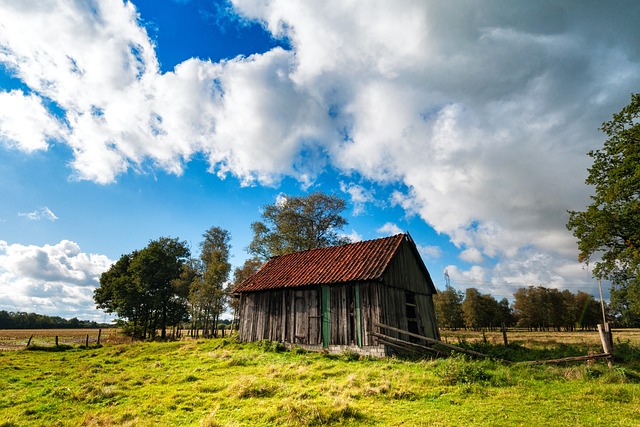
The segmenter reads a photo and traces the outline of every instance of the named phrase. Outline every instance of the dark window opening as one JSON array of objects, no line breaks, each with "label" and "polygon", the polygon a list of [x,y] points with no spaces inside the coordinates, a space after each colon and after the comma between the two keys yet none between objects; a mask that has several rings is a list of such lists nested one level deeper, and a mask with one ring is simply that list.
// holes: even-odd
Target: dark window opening
[{"label": "dark window opening", "polygon": [[[407,327],[408,331],[414,334],[420,334],[418,323],[418,318],[416,301],[415,294],[410,292],[405,292],[405,299],[406,303],[405,308],[407,323]],[[410,342],[417,342],[420,340],[416,337],[410,336],[409,338]]]}]

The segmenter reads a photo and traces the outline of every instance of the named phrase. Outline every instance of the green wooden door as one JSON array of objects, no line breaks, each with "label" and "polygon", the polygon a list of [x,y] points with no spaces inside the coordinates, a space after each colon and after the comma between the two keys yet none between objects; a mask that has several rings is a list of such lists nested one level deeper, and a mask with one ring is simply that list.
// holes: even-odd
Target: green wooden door
[{"label": "green wooden door", "polygon": [[324,285],[321,287],[322,291],[321,301],[322,319],[322,340],[323,348],[328,348],[330,341],[331,322],[330,309],[330,289],[328,285]]},{"label": "green wooden door", "polygon": [[355,297],[356,331],[357,343],[358,347],[362,347],[362,330],[361,323],[362,325],[361,312],[360,289],[360,284],[356,282],[354,289]]}]

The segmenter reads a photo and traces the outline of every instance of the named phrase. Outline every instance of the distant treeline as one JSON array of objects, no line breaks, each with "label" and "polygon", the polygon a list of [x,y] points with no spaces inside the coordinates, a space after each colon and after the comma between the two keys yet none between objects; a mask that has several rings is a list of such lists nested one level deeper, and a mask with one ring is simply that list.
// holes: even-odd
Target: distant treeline
[{"label": "distant treeline", "polygon": [[[503,324],[540,331],[547,330],[567,331],[591,329],[595,329],[598,323],[602,323],[602,313],[600,303],[591,295],[581,291],[575,294],[567,290],[560,291],[556,289],[541,286],[521,288],[514,293],[514,301],[511,305],[505,297],[499,302],[489,294],[481,294],[476,288],[468,288],[464,294],[449,286],[434,296],[434,302],[440,328],[455,329],[497,329]],[[606,309],[607,321],[619,327],[636,327],[639,325],[622,322],[620,315],[607,306]]]},{"label": "distant treeline", "polygon": [[16,312],[8,312],[3,309],[0,313],[0,329],[65,329],[96,328],[109,327],[112,325],[106,324],[101,324],[94,321],[80,320],[76,318],[66,319],[56,316],[48,316],[34,313]]}]

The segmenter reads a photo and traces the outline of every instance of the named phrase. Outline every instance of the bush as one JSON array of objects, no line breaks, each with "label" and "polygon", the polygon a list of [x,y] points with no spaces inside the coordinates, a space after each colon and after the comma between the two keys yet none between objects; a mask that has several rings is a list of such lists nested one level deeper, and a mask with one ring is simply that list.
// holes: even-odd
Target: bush
[{"label": "bush", "polygon": [[485,361],[477,361],[471,360],[464,356],[459,355],[455,355],[443,360],[439,364],[437,373],[441,378],[444,384],[448,385],[467,384],[472,384],[477,383],[491,385],[496,385],[496,379],[493,373],[489,370],[492,366],[493,362]]}]

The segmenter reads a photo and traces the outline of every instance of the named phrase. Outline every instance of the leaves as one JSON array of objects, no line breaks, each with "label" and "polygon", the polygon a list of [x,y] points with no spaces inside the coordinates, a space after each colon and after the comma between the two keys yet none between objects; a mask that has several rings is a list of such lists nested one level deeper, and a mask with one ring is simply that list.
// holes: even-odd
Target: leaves
[{"label": "leaves", "polygon": [[349,243],[349,240],[339,235],[337,231],[346,225],[348,221],[340,214],[346,209],[346,202],[337,196],[329,195],[320,192],[316,192],[306,196],[284,196],[275,203],[264,207],[263,220],[250,224],[254,237],[247,250],[253,255],[263,260],[273,256],[316,248]]},{"label": "leaves", "polygon": [[164,338],[167,326],[174,325],[181,321],[186,313],[185,292],[176,283],[184,272],[184,266],[190,253],[186,243],[174,238],[163,237],[150,242],[144,249],[124,255],[106,272],[101,275],[100,285],[94,292],[94,300],[98,307],[110,313],[115,313],[122,319],[127,319],[131,333],[144,339],[147,332],[153,336],[157,328],[161,329]]},{"label": "leaves", "polygon": [[578,240],[579,260],[588,264],[595,258],[594,275],[612,281],[613,285],[612,292],[625,290],[629,287],[633,292],[625,292],[625,309],[640,315],[640,293],[634,290],[640,288],[638,276],[640,270],[640,94],[633,94],[629,105],[613,116],[613,120],[603,123],[601,129],[608,137],[602,148],[588,153],[593,160],[586,183],[595,187],[595,194],[591,196],[592,203],[583,211],[569,211],[569,219],[567,226]]}]

